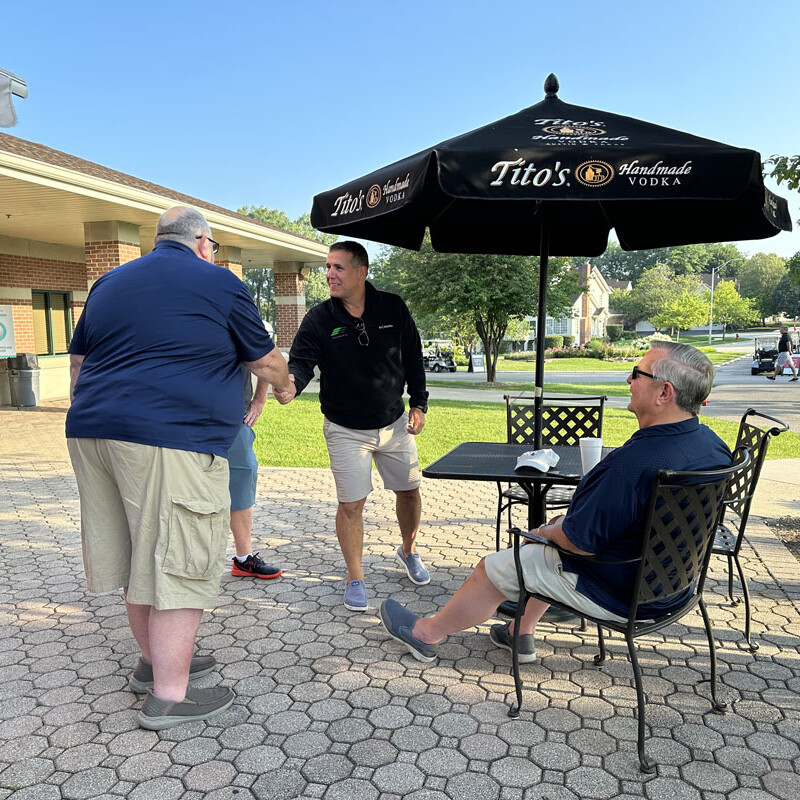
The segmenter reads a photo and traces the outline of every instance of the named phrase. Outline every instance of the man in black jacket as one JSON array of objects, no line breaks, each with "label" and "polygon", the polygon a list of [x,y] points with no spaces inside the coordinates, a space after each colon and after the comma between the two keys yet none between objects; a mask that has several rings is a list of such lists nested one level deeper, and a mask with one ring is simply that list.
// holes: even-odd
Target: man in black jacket
[{"label": "man in black jacket", "polygon": [[[424,586],[431,579],[414,547],[421,515],[420,476],[415,438],[424,428],[428,399],[419,333],[406,305],[398,295],[378,291],[367,281],[368,257],[363,245],[348,240],[332,245],[325,267],[331,298],[308,311],[290,350],[289,371],[299,395],[312,378],[315,365],[321,370],[320,403],[324,418],[324,431],[337,491],[336,531],[348,573],[343,605],[354,611],[367,611],[368,605],[362,567],[364,502],[372,489],[371,472],[373,458],[386,487],[396,493],[396,512],[403,543],[395,554],[413,583]],[[411,409],[406,414],[403,393],[407,383]]]}]

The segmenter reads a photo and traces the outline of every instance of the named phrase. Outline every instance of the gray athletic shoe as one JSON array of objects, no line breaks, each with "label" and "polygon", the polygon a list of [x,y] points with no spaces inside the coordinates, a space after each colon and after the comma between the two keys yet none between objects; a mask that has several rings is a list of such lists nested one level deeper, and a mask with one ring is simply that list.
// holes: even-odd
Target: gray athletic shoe
[{"label": "gray athletic shoe", "polygon": [[429,644],[422,641],[413,636],[412,629],[418,617],[403,606],[392,599],[382,602],[380,609],[380,618],[385,629],[393,639],[405,645],[408,651],[418,660],[422,662],[432,662],[437,658],[438,644]]},{"label": "gray athletic shoe", "polygon": [[211,719],[227,710],[233,702],[235,695],[229,687],[200,688],[188,686],[184,700],[176,702],[158,698],[149,689],[142,709],[138,716],[140,726],[149,730],[161,730],[185,723]]},{"label": "gray athletic shoe", "polygon": [[[511,622],[492,625],[490,629],[490,639],[497,646],[510,652],[513,650],[513,636],[509,630]],[[518,657],[519,663],[530,663],[536,660],[535,643],[533,635],[528,634],[524,634],[519,637],[518,652]]]},{"label": "gray athletic shoe", "polygon": [[[129,679],[129,686],[132,691],[141,694],[145,693],[154,686],[154,679],[152,665],[140,658]],[[189,680],[192,681],[212,672],[216,666],[216,659],[212,656],[194,656],[190,661]]]}]

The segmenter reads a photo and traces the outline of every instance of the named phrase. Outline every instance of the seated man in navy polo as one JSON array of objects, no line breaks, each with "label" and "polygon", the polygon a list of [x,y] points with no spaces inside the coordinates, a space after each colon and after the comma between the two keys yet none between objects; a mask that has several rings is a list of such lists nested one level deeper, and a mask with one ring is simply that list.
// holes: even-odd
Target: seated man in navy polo
[{"label": "seated man in navy polo", "polygon": [[[631,395],[628,407],[637,417],[640,429],[622,446],[604,458],[579,484],[566,515],[539,527],[535,532],[562,548],[580,555],[595,555],[606,560],[622,560],[639,556],[648,500],[656,473],[662,469],[685,470],[712,470],[730,465],[731,452],[718,436],[698,420],[699,409],[713,387],[714,367],[705,355],[693,347],[656,340],[628,379]],[[512,548],[486,556],[438,614],[422,619],[392,599],[383,602],[380,611],[384,628],[422,662],[435,660],[439,642],[449,634],[483,623],[494,615],[499,602],[518,599],[518,584]],[[592,616],[621,622],[627,615],[637,565],[613,566],[572,559],[543,544],[531,543],[520,549],[524,578],[528,590],[548,595]],[[520,662],[535,660],[534,634],[536,625],[549,605],[530,597],[520,626]],[[489,636],[496,646],[511,650],[513,623],[492,625]],[[665,603],[652,603],[649,611],[668,611],[675,597]]]}]

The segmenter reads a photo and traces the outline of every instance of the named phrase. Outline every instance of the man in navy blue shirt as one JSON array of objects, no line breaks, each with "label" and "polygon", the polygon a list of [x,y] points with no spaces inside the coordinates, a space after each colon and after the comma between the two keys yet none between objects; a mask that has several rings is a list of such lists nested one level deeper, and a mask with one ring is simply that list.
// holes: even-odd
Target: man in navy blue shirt
[{"label": "man in navy blue shirt", "polygon": [[230,706],[234,693],[227,687],[196,689],[187,682],[215,669],[213,656],[192,656],[202,610],[215,604],[225,555],[230,504],[227,454],[242,422],[244,403],[241,363],[273,386],[276,399],[285,404],[295,395],[285,361],[267,333],[246,287],[234,274],[213,264],[217,245],[203,216],[192,208],[176,207],[162,214],[157,226],[153,252],[102,275],[92,288],[70,346],[72,405],[67,417],[66,434],[80,494],[83,555],[88,588],[94,593],[123,589],[130,626],[142,653],[130,680],[132,690],[148,694],[138,720],[144,728],[159,729],[217,715]]},{"label": "man in navy blue shirt", "polygon": [[[566,514],[538,528],[536,533],[567,551],[612,560],[634,558],[640,555],[642,528],[654,478],[660,469],[687,470],[710,470],[729,466],[731,454],[726,445],[707,427],[699,423],[698,411],[711,390],[715,370],[706,356],[693,347],[656,340],[629,377],[631,399],[628,408],[638,418],[639,430],[622,446],[604,458],[579,484]],[[483,558],[471,575],[439,613],[423,620],[392,599],[381,605],[381,619],[387,631],[421,661],[434,661],[439,643],[446,635],[481,623],[493,616],[500,601],[518,599],[518,584],[512,549],[507,549]],[[564,556],[545,544],[530,543],[520,551],[526,586],[594,616],[621,622],[628,612],[636,565],[615,566],[594,564]],[[530,597],[520,627],[520,662],[535,661],[534,627],[549,606]],[[489,635],[496,646],[511,650],[512,623],[492,625]],[[669,611],[670,603],[650,603],[649,611]]]}]

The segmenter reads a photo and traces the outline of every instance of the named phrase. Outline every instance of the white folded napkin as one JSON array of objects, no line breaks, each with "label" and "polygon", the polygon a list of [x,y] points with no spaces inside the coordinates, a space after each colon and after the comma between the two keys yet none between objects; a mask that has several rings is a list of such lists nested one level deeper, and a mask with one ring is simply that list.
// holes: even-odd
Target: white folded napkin
[{"label": "white folded napkin", "polygon": [[560,460],[558,455],[551,449],[543,449],[539,450],[529,451],[523,453],[518,457],[515,469],[519,469],[523,467],[531,467],[546,473],[552,467],[556,466]]}]

